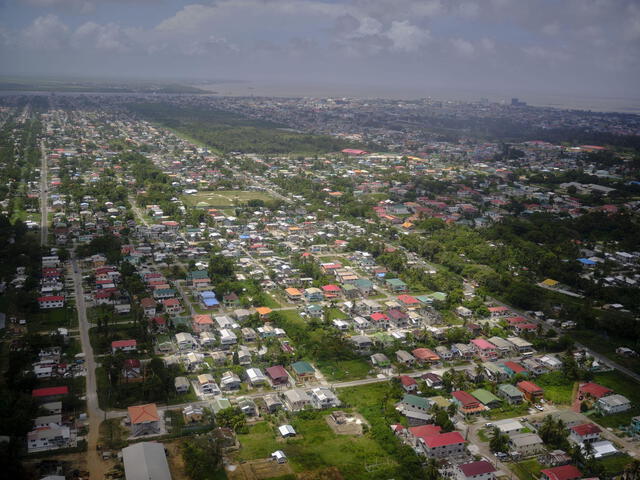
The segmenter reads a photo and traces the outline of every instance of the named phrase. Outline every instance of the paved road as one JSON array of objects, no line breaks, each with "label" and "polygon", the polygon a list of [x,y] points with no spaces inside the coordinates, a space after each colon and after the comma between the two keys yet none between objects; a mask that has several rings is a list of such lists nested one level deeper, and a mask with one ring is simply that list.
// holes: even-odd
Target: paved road
[{"label": "paved road", "polygon": [[86,395],[87,411],[89,419],[89,430],[87,438],[88,447],[87,456],[87,466],[91,479],[102,479],[107,468],[96,449],[99,437],[99,426],[105,416],[105,412],[99,408],[98,403],[96,375],[95,373],[96,363],[89,337],[89,326],[87,318],[82,281],[82,272],[75,257],[75,251],[73,251],[72,261],[73,275],[75,287],[76,307],[78,314],[80,339],[82,350],[85,356],[86,380]]},{"label": "paved road", "polygon": [[40,199],[41,223],[40,227],[41,239],[41,246],[46,246],[48,239],[48,176],[47,153],[44,144],[44,140],[41,143],[41,167],[40,190]]}]

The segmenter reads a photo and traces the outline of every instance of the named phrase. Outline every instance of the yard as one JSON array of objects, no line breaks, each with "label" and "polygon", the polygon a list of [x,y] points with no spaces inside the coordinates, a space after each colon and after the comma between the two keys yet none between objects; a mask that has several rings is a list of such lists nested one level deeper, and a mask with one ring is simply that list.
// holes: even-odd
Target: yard
[{"label": "yard", "polygon": [[373,367],[364,357],[351,360],[343,360],[317,361],[316,365],[329,381],[339,381],[352,380],[366,378]]},{"label": "yard", "polygon": [[520,462],[511,464],[509,467],[517,476],[521,480],[537,480],[540,476],[540,472],[542,469],[542,465],[535,459],[531,459]]},{"label": "yard", "polygon": [[53,330],[59,327],[72,328],[77,327],[77,317],[75,312],[72,308],[66,307],[64,308],[46,310],[42,310],[34,314],[30,314],[27,323],[28,330],[33,333]]},{"label": "yard", "polygon": [[582,331],[578,330],[571,333],[575,340],[579,342],[619,364],[637,373],[640,373],[640,358],[636,357],[626,357],[616,354],[616,347],[625,346],[634,349],[635,345],[627,339],[623,338],[616,338],[606,337],[597,332],[587,331]]},{"label": "yard", "polygon": [[[323,418],[325,412],[306,412],[296,416],[291,422],[299,436],[280,441],[273,427],[264,421],[250,427],[248,435],[237,435],[242,447],[238,455],[239,460],[250,460],[268,457],[274,451],[280,449],[285,452],[295,473],[319,470],[334,466],[339,469],[344,478],[355,479],[365,479],[374,478],[383,473],[391,475],[397,466],[393,460],[376,441],[367,436],[357,437],[335,435]],[[377,467],[372,465],[377,462]]]},{"label": "yard", "polygon": [[607,457],[602,459],[599,463],[604,466],[607,478],[613,477],[622,473],[627,465],[634,459],[628,455],[625,454],[621,455],[616,455]]}]

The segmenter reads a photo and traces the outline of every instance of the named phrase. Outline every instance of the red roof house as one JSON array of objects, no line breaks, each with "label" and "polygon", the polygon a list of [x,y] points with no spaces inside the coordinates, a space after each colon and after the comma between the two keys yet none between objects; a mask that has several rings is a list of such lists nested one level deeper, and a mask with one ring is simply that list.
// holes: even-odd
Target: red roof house
[{"label": "red roof house", "polygon": [[576,480],[581,478],[582,474],[578,468],[572,465],[565,465],[542,470],[541,473],[541,480]]}]

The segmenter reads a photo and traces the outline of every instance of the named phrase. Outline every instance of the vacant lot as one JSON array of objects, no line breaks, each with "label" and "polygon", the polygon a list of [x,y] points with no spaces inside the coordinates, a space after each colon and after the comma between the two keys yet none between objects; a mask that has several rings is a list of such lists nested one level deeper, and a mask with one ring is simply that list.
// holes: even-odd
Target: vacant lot
[{"label": "vacant lot", "polygon": [[244,205],[251,200],[260,200],[266,202],[274,199],[267,192],[253,191],[229,190],[219,190],[217,191],[201,191],[192,195],[186,195],[182,197],[185,204],[191,206],[201,208],[214,208],[222,210],[227,210]]},{"label": "vacant lot", "polygon": [[279,449],[284,451],[294,472],[298,473],[321,470],[335,465],[345,477],[353,480],[372,478],[371,473],[375,470],[387,470],[390,474],[397,465],[375,440],[366,435],[359,437],[336,435],[326,423],[323,412],[306,412],[295,417],[291,423],[300,436],[280,441],[272,425],[262,422],[251,426],[248,434],[237,436],[241,446],[237,459],[247,461],[269,457],[272,452]]},{"label": "vacant lot", "polygon": [[562,372],[557,371],[541,375],[535,379],[536,384],[543,388],[544,392],[544,397],[555,404],[570,405],[572,401],[572,394],[574,386],[574,382],[567,381]]}]

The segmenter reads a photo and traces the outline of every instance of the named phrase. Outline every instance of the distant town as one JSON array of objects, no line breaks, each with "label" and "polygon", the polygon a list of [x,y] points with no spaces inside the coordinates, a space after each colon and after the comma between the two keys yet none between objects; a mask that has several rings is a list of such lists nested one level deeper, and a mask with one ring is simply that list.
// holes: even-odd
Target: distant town
[{"label": "distant town", "polygon": [[228,97],[187,93],[125,93],[5,93],[0,98],[0,367],[1,373],[0,458],[14,473],[41,480],[82,479],[356,479],[559,480],[640,479],[640,115],[531,107],[518,97],[502,103],[340,98]]}]

